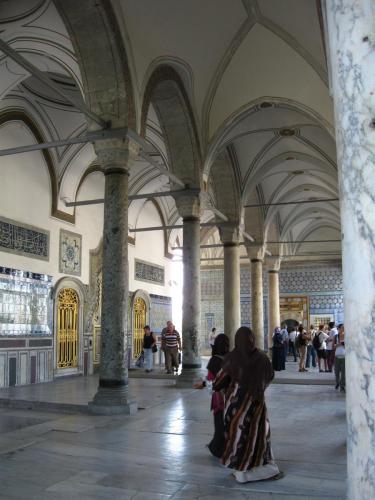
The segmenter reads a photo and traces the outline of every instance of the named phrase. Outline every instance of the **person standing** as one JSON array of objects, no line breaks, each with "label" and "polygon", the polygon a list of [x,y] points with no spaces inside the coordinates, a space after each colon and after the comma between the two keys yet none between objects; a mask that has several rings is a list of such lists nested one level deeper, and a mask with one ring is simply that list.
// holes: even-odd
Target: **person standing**
[{"label": "person standing", "polygon": [[282,336],[280,328],[276,327],[272,338],[273,342],[272,351],[272,366],[275,371],[280,371],[285,370],[285,347]]},{"label": "person standing", "polygon": [[340,392],[345,392],[346,385],[345,374],[345,337],[344,324],[340,324],[338,328],[338,334],[335,338],[335,356],[334,367],[336,383],[335,389],[337,390],[340,386]]},{"label": "person standing", "polygon": [[181,348],[181,339],[179,333],[175,329],[174,325],[170,321],[167,327],[167,330],[164,335],[164,350],[165,354],[167,374],[171,374],[173,368],[178,372],[179,362],[178,355]]},{"label": "person standing", "polygon": [[310,328],[308,334],[307,352],[306,359],[306,363],[305,367],[308,368],[310,367],[310,358],[311,360],[313,369],[314,368],[316,368],[316,353],[315,349],[313,345],[313,339],[316,333],[316,330],[314,329],[314,325],[310,325]]},{"label": "person standing", "polygon": [[305,367],[306,358],[307,350],[308,336],[302,325],[301,324],[298,328],[298,346],[300,358],[299,365],[299,372],[304,372],[308,371]]},{"label": "person standing", "polygon": [[[315,336],[313,340],[313,344],[315,349],[316,349],[318,360],[319,372],[327,372],[327,364],[326,345],[326,341],[329,337],[327,333],[325,333],[323,324],[319,325],[319,330]],[[323,359],[324,365],[324,371],[321,367],[321,363]]]},{"label": "person standing", "polygon": [[294,362],[297,362],[297,354],[296,347],[295,343],[297,335],[297,332],[295,327],[292,327],[292,329],[290,333],[289,334],[289,344],[290,350],[294,358]]},{"label": "person standing", "polygon": [[335,322],[330,322],[328,325],[329,329],[329,333],[328,334],[329,338],[327,340],[327,345],[326,349],[327,353],[327,367],[329,372],[332,372],[333,366],[334,365],[335,351],[334,346],[336,337],[338,333],[337,328],[335,328]]},{"label": "person standing", "polygon": [[173,324],[171,320],[168,320],[166,325],[167,326],[163,328],[161,334],[161,350],[164,354],[165,369],[167,372],[167,360],[165,348],[165,335],[167,332],[169,327]]},{"label": "person standing", "polygon": [[144,333],[143,346],[144,356],[145,370],[148,374],[152,371],[153,363],[153,354],[154,350],[157,341],[155,335],[147,324],[144,328]]},{"label": "person standing", "polygon": [[[224,396],[223,391],[213,391],[211,401],[211,410],[214,416],[214,435],[211,441],[207,446],[214,457],[221,458],[224,451]],[[225,357],[229,351],[229,338],[224,334],[219,334],[215,339],[212,356],[208,363],[207,368],[208,372],[207,377],[208,381],[214,382],[222,367]]]},{"label": "person standing", "polygon": [[242,326],[235,334],[235,348],[227,355],[222,368],[213,385],[214,391],[225,390],[224,427],[225,436],[224,451],[221,458],[221,463],[226,467],[234,469],[234,478],[240,483],[270,479],[277,479],[283,477],[274,461],[270,440],[270,427],[264,395],[265,390],[273,379],[274,373],[271,363],[267,355],[255,347],[255,336],[251,329]]},{"label": "person standing", "polygon": [[[280,332],[281,334],[284,347],[284,365],[287,360],[288,353],[289,349],[289,336],[288,331],[286,325]],[[285,365],[284,368],[285,370]]]},{"label": "person standing", "polygon": [[211,349],[211,355],[213,356],[214,347],[216,335],[216,327],[212,328],[211,333],[209,335],[209,342]]}]

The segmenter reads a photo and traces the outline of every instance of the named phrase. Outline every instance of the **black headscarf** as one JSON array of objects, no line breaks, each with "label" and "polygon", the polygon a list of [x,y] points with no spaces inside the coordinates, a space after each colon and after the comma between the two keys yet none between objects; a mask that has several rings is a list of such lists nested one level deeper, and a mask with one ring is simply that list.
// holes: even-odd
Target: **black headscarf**
[{"label": "black headscarf", "polygon": [[234,381],[251,393],[254,399],[263,399],[265,390],[274,377],[274,372],[271,363],[266,354],[265,354],[255,347],[255,336],[251,329],[246,327],[240,327],[236,333],[235,338],[235,348],[227,355],[223,365],[223,369],[230,377]]},{"label": "black headscarf", "polygon": [[224,334],[219,334],[215,339],[213,350],[213,355],[209,361],[208,366],[207,364],[207,369],[216,376],[220,370],[223,362],[224,357],[229,351],[229,338]]}]

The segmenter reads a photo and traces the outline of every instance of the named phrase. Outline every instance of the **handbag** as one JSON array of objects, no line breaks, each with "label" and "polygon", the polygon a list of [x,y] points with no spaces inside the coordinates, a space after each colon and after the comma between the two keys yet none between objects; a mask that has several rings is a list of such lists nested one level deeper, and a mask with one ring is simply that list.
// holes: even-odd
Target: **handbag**
[{"label": "handbag", "polygon": [[155,343],[152,347],[152,353],[156,353],[158,350],[157,346]]}]

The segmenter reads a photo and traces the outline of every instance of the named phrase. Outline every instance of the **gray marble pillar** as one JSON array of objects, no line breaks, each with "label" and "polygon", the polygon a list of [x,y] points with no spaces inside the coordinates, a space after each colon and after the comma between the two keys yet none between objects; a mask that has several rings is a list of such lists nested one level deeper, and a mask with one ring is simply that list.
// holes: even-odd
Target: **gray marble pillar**
[{"label": "gray marble pillar", "polygon": [[347,390],[348,456],[348,499],[353,500],[375,499],[375,336],[374,332],[375,318],[375,4],[374,0],[330,0],[325,3],[331,71],[331,80],[334,100],[339,173],[342,237],[344,306],[345,313]]},{"label": "gray marble pillar", "polygon": [[128,392],[127,348],[128,288],[128,180],[130,163],[136,153],[136,149],[129,142],[117,141],[102,141],[95,144],[96,152],[104,170],[105,180],[104,220],[103,235],[103,266],[101,330],[101,342],[99,386],[93,402],[88,405],[91,411],[98,414],[133,413],[138,409],[136,403],[130,400]]},{"label": "gray marble pillar", "polygon": [[256,338],[256,344],[259,349],[264,350],[264,323],[263,292],[263,260],[258,258],[253,258],[251,261],[251,314],[252,322],[251,326]]},{"label": "gray marble pillar", "polygon": [[270,351],[272,347],[272,339],[275,327],[280,326],[280,311],[279,288],[279,270],[268,270],[268,350]]},{"label": "gray marble pillar", "polygon": [[200,348],[200,331],[201,323],[200,306],[201,298],[200,275],[200,204],[199,197],[181,197],[176,200],[178,210],[183,219],[183,291],[182,314],[182,340],[183,344],[182,363],[182,377],[186,376],[193,375],[193,372],[201,367]]},{"label": "gray marble pillar", "polygon": [[219,229],[221,240],[224,248],[224,333],[229,337],[231,348],[234,347],[234,339],[236,331],[241,325],[240,290],[240,270],[239,247],[239,230],[237,226],[231,227],[223,227]]}]

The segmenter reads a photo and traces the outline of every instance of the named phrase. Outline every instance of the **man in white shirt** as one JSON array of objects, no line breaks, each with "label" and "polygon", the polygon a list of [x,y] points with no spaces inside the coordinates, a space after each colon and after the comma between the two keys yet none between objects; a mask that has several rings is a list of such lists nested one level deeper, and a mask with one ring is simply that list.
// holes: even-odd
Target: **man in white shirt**
[{"label": "man in white shirt", "polygon": [[312,341],[316,333],[316,331],[314,327],[314,325],[310,325],[310,327],[308,335],[307,354],[306,359],[306,368],[310,368],[310,358],[313,366],[311,367],[316,368],[316,352],[313,345],[312,346]]},{"label": "man in white shirt", "polygon": [[[313,338],[313,344],[317,351],[318,360],[319,372],[328,371],[327,366],[326,340],[330,337],[324,331],[324,325],[320,324],[322,325],[319,325],[319,330],[316,334],[316,336],[319,340],[319,347],[316,346],[317,342],[317,340],[315,343]],[[324,366],[324,370],[321,369],[321,362],[323,358]]]},{"label": "man in white shirt", "polygon": [[283,342],[284,352],[284,356],[286,362],[289,349],[289,335],[286,326],[280,331]]},{"label": "man in white shirt", "polygon": [[338,328],[338,334],[335,338],[335,345],[334,343],[335,351],[335,357],[334,368],[335,372],[336,384],[335,389],[338,389],[340,386],[340,392],[345,392],[345,339],[344,324],[340,324]]},{"label": "man in white shirt", "polygon": [[334,345],[336,338],[338,334],[337,328],[335,326],[335,322],[329,322],[329,334],[328,332],[329,337],[327,341],[327,348],[326,346],[327,354],[327,367],[329,372],[332,372],[333,367],[334,363],[335,354]]},{"label": "man in white shirt", "polygon": [[289,343],[291,350],[292,354],[294,357],[294,362],[298,361],[297,360],[297,356],[296,352],[295,341],[297,336],[297,332],[295,327],[293,327],[291,332],[289,334]]},{"label": "man in white shirt", "polygon": [[212,356],[213,354],[213,348],[215,343],[216,333],[216,328],[212,328],[211,333],[209,335],[209,342],[212,352]]}]

